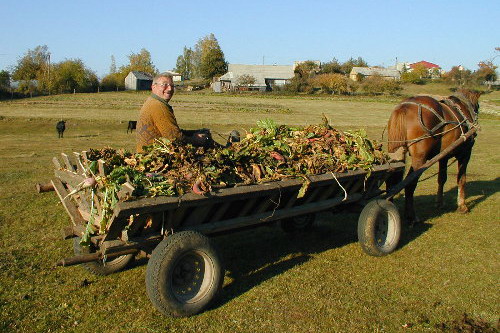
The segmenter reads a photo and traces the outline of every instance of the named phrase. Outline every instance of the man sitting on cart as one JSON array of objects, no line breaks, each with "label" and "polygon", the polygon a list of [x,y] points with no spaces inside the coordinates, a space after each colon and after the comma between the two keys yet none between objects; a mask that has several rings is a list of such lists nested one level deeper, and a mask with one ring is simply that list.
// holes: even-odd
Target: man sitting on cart
[{"label": "man sitting on cart", "polygon": [[213,145],[213,140],[208,129],[194,130],[184,130],[180,129],[177,123],[172,106],[168,104],[174,93],[174,86],[172,74],[168,72],[164,72],[155,76],[151,87],[152,93],[144,103],[140,111],[136,129],[136,138],[137,142],[136,147],[137,152],[143,152],[143,147],[152,144],[155,139],[162,137],[172,140],[180,140],[186,143],[189,143],[195,146],[208,146]]}]

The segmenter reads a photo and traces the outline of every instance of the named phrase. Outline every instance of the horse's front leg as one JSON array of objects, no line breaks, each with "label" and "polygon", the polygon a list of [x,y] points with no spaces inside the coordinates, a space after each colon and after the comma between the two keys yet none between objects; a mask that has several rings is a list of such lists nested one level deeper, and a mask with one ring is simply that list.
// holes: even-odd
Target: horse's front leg
[{"label": "horse's front leg", "polygon": [[[420,222],[419,218],[416,215],[414,205],[414,194],[418,181],[418,177],[405,187],[405,208],[404,219],[409,225],[413,225]],[[407,177],[410,177],[414,171],[413,165],[409,170]]]},{"label": "horse's front leg", "polygon": [[436,201],[436,207],[441,208],[443,207],[443,194],[444,184],[446,183],[447,179],[447,165],[448,159],[444,158],[439,161],[438,183],[438,187]]},{"label": "horse's front leg", "polygon": [[466,175],[466,171],[468,163],[470,159],[471,153],[471,148],[463,154],[457,157],[458,164],[457,185],[458,189],[457,198],[457,204],[458,206],[457,211],[461,213],[468,213],[469,210],[465,203],[465,199],[466,193],[465,194]]}]

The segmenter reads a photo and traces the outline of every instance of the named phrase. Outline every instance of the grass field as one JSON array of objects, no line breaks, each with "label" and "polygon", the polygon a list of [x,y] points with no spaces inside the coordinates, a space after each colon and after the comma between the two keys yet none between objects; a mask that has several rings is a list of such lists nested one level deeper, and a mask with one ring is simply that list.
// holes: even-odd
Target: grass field
[{"label": "grass field", "polygon": [[[194,317],[178,319],[161,316],[150,304],[145,291],[145,262],[140,260],[123,272],[104,277],[93,276],[81,267],[53,268],[55,261],[73,254],[71,241],[63,241],[59,230],[71,221],[53,193],[36,194],[34,184],[49,181],[53,176],[52,157],[60,154],[107,146],[132,150],[135,145],[135,135],[126,133],[127,121],[135,119],[146,93],[116,93],[61,95],[0,102],[0,318],[0,332],[461,332],[460,327],[475,327],[477,332],[497,332],[500,315],[499,214],[500,164],[498,144],[500,140],[500,92],[482,96],[481,130],[469,165],[467,202],[472,211],[466,215],[456,214],[456,164],[449,168],[449,180],[445,187],[445,209],[434,209],[435,177],[421,182],[416,193],[416,206],[425,223],[403,231],[403,239],[397,251],[387,257],[377,258],[364,254],[357,243],[356,228],[357,214],[321,213],[315,230],[298,238],[289,238],[275,225],[214,238],[226,268],[225,282],[220,296],[210,309]],[[322,114],[327,116],[333,126],[342,129],[366,128],[372,138],[380,139],[390,113],[401,98],[395,97],[362,97],[350,98],[311,96],[289,97],[283,96],[191,94],[180,93],[171,100],[182,128],[209,127],[223,139],[231,129],[245,130],[253,126],[258,119],[271,118],[279,123],[294,124],[320,123]],[[55,124],[61,118],[68,121],[64,139],[57,139]],[[421,87],[422,91],[413,88],[408,93],[446,94],[446,90]],[[423,175],[430,176],[437,170],[432,168]],[[401,195],[395,202],[402,208]]]}]

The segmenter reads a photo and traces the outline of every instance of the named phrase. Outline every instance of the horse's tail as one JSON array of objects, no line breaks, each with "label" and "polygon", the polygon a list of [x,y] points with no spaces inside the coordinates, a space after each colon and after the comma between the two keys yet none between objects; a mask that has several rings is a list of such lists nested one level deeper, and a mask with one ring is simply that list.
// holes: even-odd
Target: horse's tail
[{"label": "horse's tail", "polygon": [[406,109],[399,107],[392,112],[392,113],[388,123],[388,152],[391,153],[395,152],[399,147],[403,147],[405,152],[407,148],[406,142],[407,138],[406,119]]}]

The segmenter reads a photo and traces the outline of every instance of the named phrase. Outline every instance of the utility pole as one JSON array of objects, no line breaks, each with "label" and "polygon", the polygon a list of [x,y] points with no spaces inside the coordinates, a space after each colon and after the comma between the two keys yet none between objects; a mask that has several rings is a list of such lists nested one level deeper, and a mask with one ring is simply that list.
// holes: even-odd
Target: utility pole
[{"label": "utility pole", "polygon": [[46,59],[47,65],[48,81],[48,93],[50,96],[51,92],[51,87],[50,70],[50,51],[47,55]]}]

